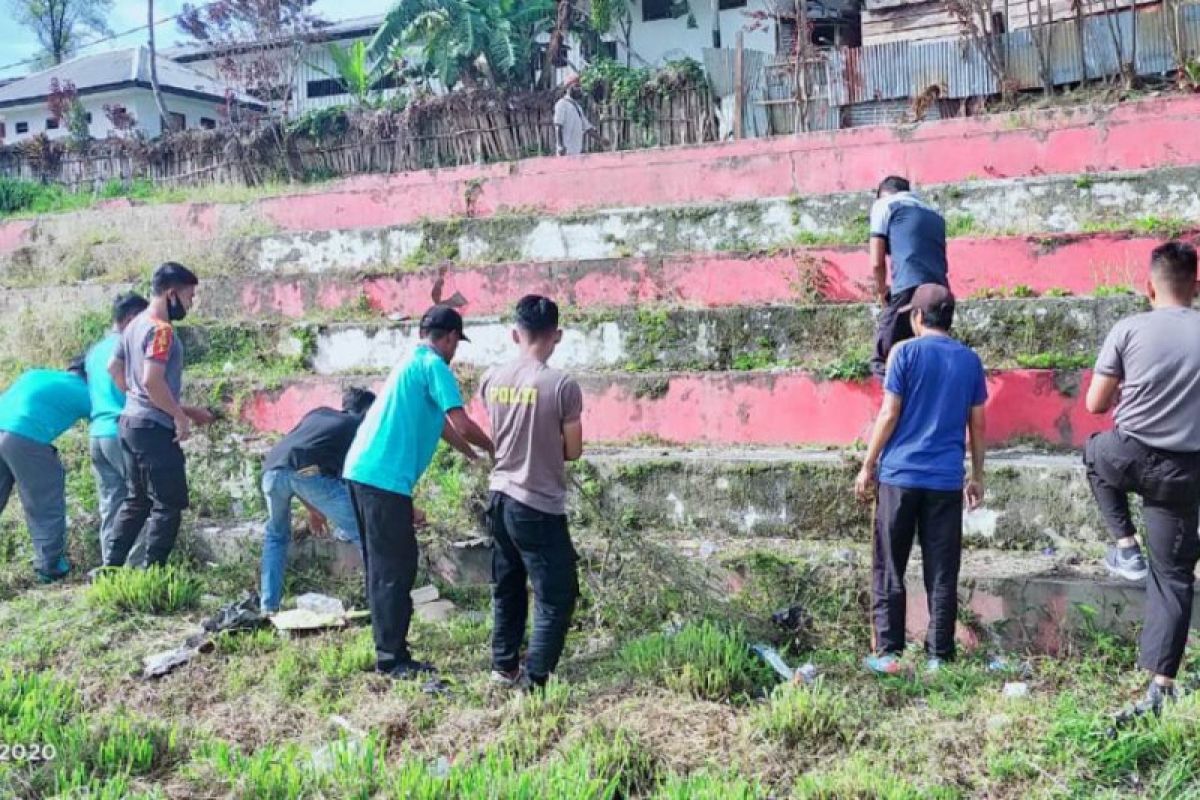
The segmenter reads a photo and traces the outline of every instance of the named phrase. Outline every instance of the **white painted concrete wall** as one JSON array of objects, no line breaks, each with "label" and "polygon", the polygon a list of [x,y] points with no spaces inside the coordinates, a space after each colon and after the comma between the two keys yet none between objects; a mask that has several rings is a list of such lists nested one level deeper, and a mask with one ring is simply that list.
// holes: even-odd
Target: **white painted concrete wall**
[{"label": "white painted concrete wall", "polygon": [[[633,25],[630,38],[633,66],[661,66],[665,61],[689,58],[703,62],[703,49],[712,47],[712,0],[688,0],[696,24],[696,28],[689,28],[687,17],[643,22],[642,0],[636,0],[632,7]],[[765,0],[749,0],[744,8],[720,11],[721,43],[723,48],[733,48],[738,30],[743,31],[745,48],[771,53],[776,51],[774,20],[756,21],[746,12],[766,11]],[[624,64],[626,54],[623,45],[618,43],[618,58]]]},{"label": "white painted concrete wall", "polygon": [[[131,88],[119,91],[85,95],[81,99],[84,109],[92,115],[89,131],[93,138],[101,139],[118,133],[111,126],[104,110],[105,105],[123,105],[135,117],[138,128],[148,136],[157,136],[161,131],[160,120],[152,92],[146,89]],[[5,123],[5,144],[11,144],[44,133],[51,139],[65,138],[69,133],[64,123],[57,129],[46,129],[46,122],[51,116],[44,101],[28,105],[0,109],[0,120]],[[219,121],[218,102],[165,94],[165,101],[169,111],[184,114],[187,129],[199,128],[202,117]],[[23,122],[29,125],[26,133],[17,133],[17,124]]]}]

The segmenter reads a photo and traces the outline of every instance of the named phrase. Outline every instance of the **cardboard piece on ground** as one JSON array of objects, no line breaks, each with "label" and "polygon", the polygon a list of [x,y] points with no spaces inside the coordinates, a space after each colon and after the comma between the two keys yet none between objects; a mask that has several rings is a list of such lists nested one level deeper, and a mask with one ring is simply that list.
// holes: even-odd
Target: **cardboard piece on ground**
[{"label": "cardboard piece on ground", "polygon": [[423,604],[415,608],[415,616],[423,621],[433,623],[445,622],[450,618],[457,609],[455,605],[449,600],[437,600],[432,602]]}]

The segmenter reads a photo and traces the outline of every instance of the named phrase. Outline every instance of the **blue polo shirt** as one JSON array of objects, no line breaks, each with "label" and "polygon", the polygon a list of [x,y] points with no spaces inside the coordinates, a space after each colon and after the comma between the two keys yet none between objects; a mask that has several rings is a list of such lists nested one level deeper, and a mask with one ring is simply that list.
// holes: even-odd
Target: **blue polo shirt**
[{"label": "blue polo shirt", "polygon": [[63,371],[36,369],[21,375],[0,397],[0,431],[15,434],[48,446],[78,420],[88,418],[91,408],[87,384],[80,376]]},{"label": "blue polo shirt", "polygon": [[876,199],[870,211],[870,235],[885,240],[891,259],[891,294],[896,295],[925,283],[948,285],[948,269],[946,251],[946,229],[944,217],[912,192],[900,192]]},{"label": "blue polo shirt", "polygon": [[957,492],[963,488],[966,429],[971,409],[987,400],[986,376],[981,360],[973,350],[949,336],[928,335],[900,343],[893,352],[885,380],[885,391],[901,398],[902,407],[900,419],[881,456],[879,479],[881,483],[907,488]]},{"label": "blue polo shirt", "polygon": [[421,345],[408,362],[392,370],[381,393],[360,425],[346,457],[343,477],[362,484],[411,497],[415,485],[431,461],[442,433],[447,411],[464,406],[455,376],[440,355],[428,346]]},{"label": "blue polo shirt", "polygon": [[108,371],[108,365],[119,342],[119,334],[111,333],[91,348],[86,357],[86,367],[88,387],[92,407],[90,433],[92,438],[114,438],[118,437],[119,419],[125,405],[125,396],[116,385]]}]

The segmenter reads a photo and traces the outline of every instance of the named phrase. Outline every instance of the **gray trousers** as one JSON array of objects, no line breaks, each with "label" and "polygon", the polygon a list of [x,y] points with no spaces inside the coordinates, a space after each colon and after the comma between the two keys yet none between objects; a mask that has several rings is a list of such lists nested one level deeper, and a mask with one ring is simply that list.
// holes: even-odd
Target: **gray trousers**
[{"label": "gray trousers", "polygon": [[[100,544],[103,563],[108,563],[114,537],[116,518],[127,495],[127,476],[124,452],[118,437],[90,438],[90,453],[95,480],[97,485],[101,523],[100,530]],[[140,534],[126,561],[129,566],[144,567],[146,551],[144,534]]]},{"label": "gray trousers", "polygon": [[60,561],[66,554],[66,537],[65,471],[55,448],[12,433],[0,432],[0,514],[4,510],[15,486],[22,504],[35,551],[36,568],[41,572],[52,574],[59,571]]}]

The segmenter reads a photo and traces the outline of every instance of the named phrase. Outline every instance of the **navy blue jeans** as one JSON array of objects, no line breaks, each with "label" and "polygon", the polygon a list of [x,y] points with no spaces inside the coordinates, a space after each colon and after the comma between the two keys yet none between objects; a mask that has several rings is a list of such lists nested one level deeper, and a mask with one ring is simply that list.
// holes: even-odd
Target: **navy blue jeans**
[{"label": "navy blue jeans", "polygon": [[577,556],[570,538],[566,516],[548,514],[529,507],[501,493],[493,493],[489,502],[488,521],[493,540],[493,593],[494,607],[493,668],[507,672],[515,671],[520,662],[520,649],[525,637],[528,612],[527,581],[532,584],[535,603],[533,628],[526,657],[525,673],[536,683],[543,685],[557,665],[561,655],[579,591],[576,568]]}]

